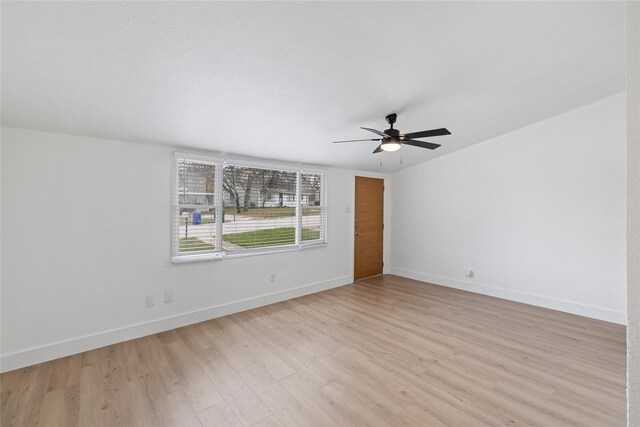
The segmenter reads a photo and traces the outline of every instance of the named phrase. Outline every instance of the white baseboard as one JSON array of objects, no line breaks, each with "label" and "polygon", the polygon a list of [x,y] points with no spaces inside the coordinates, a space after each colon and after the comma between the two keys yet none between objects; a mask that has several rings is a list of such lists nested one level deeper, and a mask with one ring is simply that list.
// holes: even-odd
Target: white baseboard
[{"label": "white baseboard", "polygon": [[125,341],[177,328],[223,316],[326,290],[352,283],[352,276],[343,276],[331,280],[309,284],[294,288],[210,307],[137,324],[36,347],[0,356],[0,372],[5,372],[71,355]]},{"label": "white baseboard", "polygon": [[592,318],[624,325],[627,323],[627,318],[626,313],[611,310],[538,295],[521,292],[488,285],[480,283],[461,280],[403,269],[391,266],[388,273],[408,278],[444,286],[476,293],[519,302]]}]

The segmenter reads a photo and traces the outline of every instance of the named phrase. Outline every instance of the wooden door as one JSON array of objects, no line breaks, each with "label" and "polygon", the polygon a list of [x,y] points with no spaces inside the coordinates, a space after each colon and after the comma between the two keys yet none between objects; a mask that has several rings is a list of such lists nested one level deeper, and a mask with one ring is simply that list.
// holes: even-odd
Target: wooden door
[{"label": "wooden door", "polygon": [[383,233],[384,179],[362,177],[355,177],[355,212],[354,237],[355,241],[354,268],[354,280],[381,274],[383,270]]}]

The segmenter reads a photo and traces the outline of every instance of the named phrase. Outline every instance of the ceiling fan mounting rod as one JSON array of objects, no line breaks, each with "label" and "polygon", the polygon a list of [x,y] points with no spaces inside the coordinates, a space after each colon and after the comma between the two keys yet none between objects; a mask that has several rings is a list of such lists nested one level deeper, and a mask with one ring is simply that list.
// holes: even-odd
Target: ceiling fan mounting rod
[{"label": "ceiling fan mounting rod", "polygon": [[396,121],[397,117],[397,114],[393,113],[391,114],[390,114],[385,117],[386,121],[390,124],[390,129],[394,129],[394,127],[393,126]]}]

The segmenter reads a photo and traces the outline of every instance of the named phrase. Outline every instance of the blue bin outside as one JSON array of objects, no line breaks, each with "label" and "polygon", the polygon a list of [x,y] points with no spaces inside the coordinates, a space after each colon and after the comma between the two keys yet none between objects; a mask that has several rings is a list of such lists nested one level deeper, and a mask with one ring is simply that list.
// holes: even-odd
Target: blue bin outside
[{"label": "blue bin outside", "polygon": [[192,221],[193,225],[200,225],[201,223],[201,213],[199,212],[193,212],[192,215]]}]

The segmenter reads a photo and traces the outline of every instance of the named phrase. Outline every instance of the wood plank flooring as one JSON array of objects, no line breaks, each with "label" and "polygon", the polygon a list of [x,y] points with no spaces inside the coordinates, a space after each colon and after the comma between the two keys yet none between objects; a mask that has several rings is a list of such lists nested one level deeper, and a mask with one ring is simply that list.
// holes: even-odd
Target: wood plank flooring
[{"label": "wood plank flooring", "polygon": [[487,426],[510,425],[543,426],[625,426],[625,328],[618,325],[419,282],[385,274],[355,284],[9,372],[1,376],[1,426],[357,426]]}]

